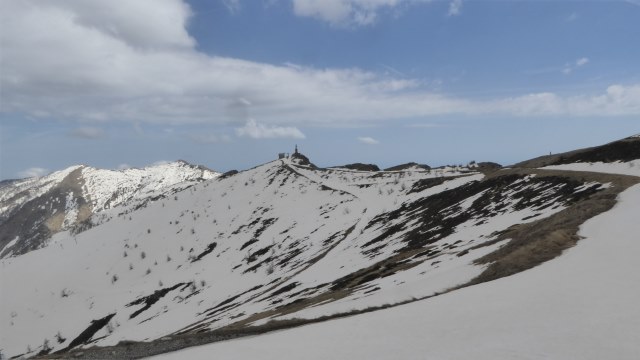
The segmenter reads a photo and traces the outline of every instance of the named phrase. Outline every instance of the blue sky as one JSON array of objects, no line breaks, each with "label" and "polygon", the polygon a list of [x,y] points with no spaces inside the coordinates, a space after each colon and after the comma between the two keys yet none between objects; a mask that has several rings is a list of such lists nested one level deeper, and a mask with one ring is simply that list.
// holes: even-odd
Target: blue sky
[{"label": "blue sky", "polygon": [[158,162],[182,159],[221,171],[247,168],[273,159],[278,152],[291,151],[295,143],[320,167],[362,161],[384,167],[410,161],[439,165],[477,161],[494,161],[507,164],[548,153],[600,144],[640,132],[640,20],[640,1],[540,1],[306,0],[216,0],[12,1],[2,0],[0,4],[0,89],[0,179],[37,175],[80,163],[103,168],[140,167]]}]

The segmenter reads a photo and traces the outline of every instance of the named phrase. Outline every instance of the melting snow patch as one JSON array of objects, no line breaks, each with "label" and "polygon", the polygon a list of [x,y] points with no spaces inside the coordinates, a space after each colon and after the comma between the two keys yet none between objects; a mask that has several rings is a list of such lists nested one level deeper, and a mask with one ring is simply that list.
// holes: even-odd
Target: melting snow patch
[{"label": "melting snow patch", "polygon": [[640,176],[640,160],[633,160],[628,162],[622,162],[618,161],[609,163],[598,162],[592,163],[576,163],[557,165],[552,165],[544,167],[541,169],[550,170],[558,170],[579,171],[592,172],[616,174],[636,176]]},{"label": "melting snow patch", "polygon": [[63,223],[63,228],[65,229],[74,224],[77,218],[78,212],[78,206],[77,201],[74,196],[73,192],[69,192],[66,198],[65,213],[65,217]]},{"label": "melting snow patch", "polygon": [[15,238],[8,243],[3,247],[3,250],[9,248],[14,245],[15,245],[18,240],[19,240],[19,236],[16,236]]},{"label": "melting snow patch", "polygon": [[575,193],[581,192],[593,187],[595,187],[600,190],[603,190],[611,187],[612,186],[611,182],[602,184],[597,182],[589,182],[580,186],[575,189]]}]

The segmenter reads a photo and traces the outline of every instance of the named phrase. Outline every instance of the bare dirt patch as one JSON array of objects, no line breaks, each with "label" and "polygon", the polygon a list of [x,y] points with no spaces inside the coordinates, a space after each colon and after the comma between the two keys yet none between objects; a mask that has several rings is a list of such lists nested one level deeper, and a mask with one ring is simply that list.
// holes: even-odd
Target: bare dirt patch
[{"label": "bare dirt patch", "polygon": [[[612,183],[612,187],[593,194],[588,198],[575,203],[566,209],[550,217],[529,223],[517,225],[501,233],[494,241],[480,245],[485,246],[504,240],[510,239],[509,243],[492,253],[477,260],[476,264],[489,264],[488,268],[480,275],[464,286],[473,285],[511,275],[529,269],[558,256],[565,250],[575,245],[580,239],[578,234],[579,226],[589,219],[611,209],[616,203],[617,195],[629,187],[640,182],[636,177],[595,173],[564,171],[528,170],[523,172],[534,174],[541,177],[550,176],[560,176],[573,178],[582,181],[596,181],[602,183]],[[521,170],[510,170],[509,172],[517,171],[522,172]]]}]

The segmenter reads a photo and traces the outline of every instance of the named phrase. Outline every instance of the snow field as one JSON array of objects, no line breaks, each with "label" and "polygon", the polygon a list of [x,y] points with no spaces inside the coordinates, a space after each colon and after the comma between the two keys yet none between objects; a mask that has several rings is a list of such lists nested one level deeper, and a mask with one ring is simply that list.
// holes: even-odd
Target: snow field
[{"label": "snow field", "polygon": [[157,356],[152,359],[207,359],[211,358],[240,359],[254,358],[267,359],[361,359],[418,358],[445,359],[609,359],[632,360],[640,358],[640,309],[637,305],[640,294],[640,277],[632,275],[640,271],[637,255],[640,251],[640,223],[637,218],[640,213],[640,184],[621,193],[619,204],[609,211],[587,221],[580,229],[580,235],[586,237],[562,256],[522,273],[398,307],[257,336],[211,344]]}]

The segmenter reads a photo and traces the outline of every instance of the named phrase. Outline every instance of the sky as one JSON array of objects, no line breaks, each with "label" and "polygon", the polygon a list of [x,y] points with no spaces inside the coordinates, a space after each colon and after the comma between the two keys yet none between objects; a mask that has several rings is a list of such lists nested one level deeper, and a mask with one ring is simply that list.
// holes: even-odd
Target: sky
[{"label": "sky", "polygon": [[412,161],[435,166],[490,160],[506,165],[537,156],[597,145],[640,133],[640,0],[617,1],[351,0],[0,0],[0,179],[38,176],[76,164],[112,169],[139,167],[181,159],[219,171],[249,168],[276,158],[279,152],[292,152],[295,145],[318,166],[331,166],[357,162],[374,163],[383,168]]}]

